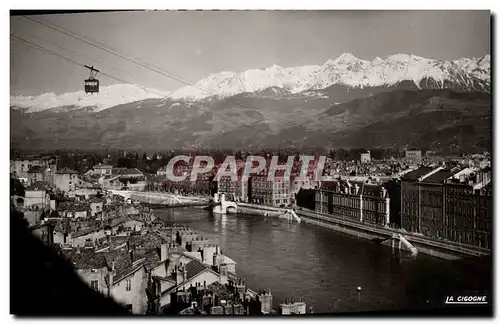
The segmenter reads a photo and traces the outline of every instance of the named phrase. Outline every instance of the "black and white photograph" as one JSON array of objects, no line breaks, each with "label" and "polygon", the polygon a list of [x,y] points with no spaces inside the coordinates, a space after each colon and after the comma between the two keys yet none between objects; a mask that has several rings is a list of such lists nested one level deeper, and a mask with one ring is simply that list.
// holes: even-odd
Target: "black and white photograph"
[{"label": "black and white photograph", "polygon": [[493,109],[492,69],[494,13],[489,10],[207,10],[163,10],[10,10],[9,85],[9,126],[10,192],[9,251],[10,313],[14,318],[161,317],[303,318],[372,317],[493,317],[494,300]]}]

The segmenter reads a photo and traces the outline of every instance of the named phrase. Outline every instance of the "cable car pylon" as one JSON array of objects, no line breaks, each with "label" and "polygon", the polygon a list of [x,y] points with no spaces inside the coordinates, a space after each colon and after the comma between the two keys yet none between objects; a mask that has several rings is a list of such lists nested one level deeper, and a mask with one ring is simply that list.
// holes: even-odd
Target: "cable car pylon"
[{"label": "cable car pylon", "polygon": [[85,89],[85,93],[91,93],[91,94],[95,93],[99,93],[99,81],[96,77],[97,75],[100,71],[91,66],[86,65],[84,66],[90,70],[90,74],[89,78],[84,81]]}]

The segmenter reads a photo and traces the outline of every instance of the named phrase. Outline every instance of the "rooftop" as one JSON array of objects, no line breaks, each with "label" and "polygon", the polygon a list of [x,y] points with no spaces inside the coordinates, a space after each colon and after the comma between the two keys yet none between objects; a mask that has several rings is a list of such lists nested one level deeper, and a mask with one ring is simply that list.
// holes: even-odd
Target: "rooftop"
[{"label": "rooftop", "polygon": [[415,181],[422,176],[434,170],[434,168],[430,167],[419,167],[419,168],[413,171],[406,174],[402,177],[402,180],[409,181]]},{"label": "rooftop", "polygon": [[94,197],[89,201],[92,203],[102,203],[103,201],[102,199],[95,197]]},{"label": "rooftop", "polygon": [[146,233],[146,234],[135,236],[130,236],[129,239],[130,245],[139,248],[141,248],[149,252],[154,251],[158,248],[160,248],[161,244],[163,244],[167,243],[167,241],[155,233]]},{"label": "rooftop", "polygon": [[62,202],[58,205],[57,209],[61,211],[88,211],[91,209],[90,208],[89,204],[84,202],[82,203],[74,201],[64,201],[66,202]]},{"label": "rooftop", "polygon": [[187,280],[191,279],[192,278],[202,272],[208,268],[207,266],[206,266],[202,263],[196,260],[193,260],[185,265],[185,269],[187,272]]},{"label": "rooftop", "polygon": [[138,262],[133,263],[129,251],[116,250],[103,253],[107,264],[110,269],[114,261],[115,271],[113,278],[113,282],[116,283],[131,274],[140,269],[144,264],[144,260],[136,259]]},{"label": "rooftop", "polygon": [[45,171],[46,167],[44,166],[34,166],[30,168],[27,172],[28,173],[43,173]]},{"label": "rooftop", "polygon": [[25,189],[27,191],[48,191],[48,189],[43,182],[39,181],[33,184]]},{"label": "rooftop", "polygon": [[421,181],[424,183],[430,183],[439,184],[443,183],[446,179],[452,176],[453,176],[453,174],[457,173],[450,170],[441,170],[437,172],[426,178]]},{"label": "rooftop", "polygon": [[373,196],[382,198],[386,198],[381,196],[384,194],[386,194],[387,191],[382,187],[383,186],[364,183],[362,187],[362,192],[363,196]]},{"label": "rooftop", "polygon": [[78,172],[69,168],[65,167],[66,168],[63,168],[57,171],[57,174],[78,174]]},{"label": "rooftop", "polygon": [[113,168],[112,171],[112,175],[143,175],[143,173],[139,170],[136,168]]},{"label": "rooftop", "polygon": [[93,167],[95,170],[96,168],[99,169],[108,169],[113,168],[113,166],[105,164],[100,164]]},{"label": "rooftop", "polygon": [[103,255],[95,252],[91,249],[70,249],[68,250],[61,250],[65,258],[69,260],[73,264],[76,269],[99,269],[103,268],[107,266],[106,261]]}]

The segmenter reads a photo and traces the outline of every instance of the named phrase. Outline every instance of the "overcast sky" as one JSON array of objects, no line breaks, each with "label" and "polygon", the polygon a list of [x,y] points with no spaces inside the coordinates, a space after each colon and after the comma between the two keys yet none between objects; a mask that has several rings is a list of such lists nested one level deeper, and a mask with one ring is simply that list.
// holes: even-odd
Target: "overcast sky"
[{"label": "overcast sky", "polygon": [[[100,41],[119,52],[157,66],[177,77],[194,82],[212,73],[223,71],[239,72],[252,68],[264,68],[276,64],[286,67],[290,66],[320,64],[345,52],[349,52],[360,58],[371,60],[378,56],[383,58],[396,53],[412,54],[429,58],[450,60],[462,57],[480,57],[490,53],[490,13],[486,11],[311,11],[172,12],[161,11],[157,12],[121,12],[34,16],[36,18],[61,25],[90,39]],[[155,73],[21,17],[11,17],[11,33],[71,58],[82,63],[92,65],[127,82],[163,90],[173,90],[184,86],[178,82]],[[85,69],[11,39],[11,95],[33,95],[49,92],[60,93],[83,90],[83,81],[89,74]],[[120,83],[101,75],[101,83],[106,84]]]}]

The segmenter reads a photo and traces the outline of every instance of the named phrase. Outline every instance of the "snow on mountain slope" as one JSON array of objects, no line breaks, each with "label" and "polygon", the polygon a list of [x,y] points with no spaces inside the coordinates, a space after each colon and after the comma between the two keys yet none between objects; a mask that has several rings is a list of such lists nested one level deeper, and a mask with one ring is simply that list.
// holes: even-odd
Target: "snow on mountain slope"
[{"label": "snow on mountain slope", "polygon": [[211,96],[226,97],[245,92],[253,92],[272,87],[279,87],[294,93],[310,90],[322,89],[335,84],[342,84],[353,87],[390,86],[406,80],[411,80],[419,87],[424,86],[442,88],[451,84],[461,88],[473,90],[489,90],[490,78],[490,54],[480,58],[465,58],[453,61],[434,60],[407,54],[397,54],[389,56],[384,60],[378,57],[372,61],[362,60],[349,53],[344,53],[335,59],[331,59],[321,66],[317,65],[285,68],[276,65],[263,69],[252,69],[238,74],[233,72],[224,72],[212,75],[199,81],[194,86],[187,86],[171,93],[171,99],[198,100]]},{"label": "snow on mountain slope", "polygon": [[172,93],[170,97],[176,99],[199,100],[207,97],[216,96],[226,97],[246,92],[253,92],[263,90],[267,88],[276,87],[292,90],[299,86],[305,87],[309,79],[320,66],[307,66],[286,68],[276,65],[263,69],[254,69],[248,70],[239,74],[232,72],[224,72],[213,74],[199,81],[193,86],[186,86]]},{"label": "snow on mountain slope", "polygon": [[[239,73],[225,71],[213,74],[199,81],[193,86],[186,86],[170,93],[166,93],[133,85],[122,85],[101,86],[101,92],[97,95],[86,94],[82,91],[57,95],[50,93],[28,97],[23,96],[11,97],[11,106],[23,108],[30,112],[34,112],[61,107],[77,109],[89,107],[97,111],[128,103],[147,99],[158,98],[178,100],[195,101],[207,98],[222,98],[244,93],[255,93],[261,96],[270,97],[282,94],[315,93],[310,90],[321,90],[334,85],[342,85],[351,88],[383,87],[394,86],[403,81],[410,81],[420,88],[453,88],[457,90],[476,91],[490,91],[490,54],[480,58],[463,58],[453,61],[433,60],[413,55],[403,54],[390,55],[385,59],[378,57],[371,61],[360,59],[349,53],[344,53],[338,57],[329,60],[322,65],[312,65],[286,68],[276,65],[263,69],[252,69]],[[268,92],[259,93],[264,90]]]},{"label": "snow on mountain slope", "polygon": [[95,111],[99,111],[119,105],[147,99],[168,97],[168,93],[128,84],[116,84],[108,86],[101,86],[99,94],[87,94],[83,91],[68,93],[57,95],[53,93],[47,93],[37,96],[11,96],[9,105],[21,108],[27,108],[27,112],[36,112],[54,108],[74,106],[76,108],[92,107]]}]

